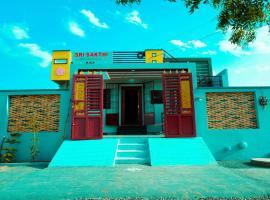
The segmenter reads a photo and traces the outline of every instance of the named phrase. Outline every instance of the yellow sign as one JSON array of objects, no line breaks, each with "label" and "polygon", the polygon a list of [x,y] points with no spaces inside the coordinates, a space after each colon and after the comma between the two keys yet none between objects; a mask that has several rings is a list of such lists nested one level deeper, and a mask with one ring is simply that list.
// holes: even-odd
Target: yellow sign
[{"label": "yellow sign", "polygon": [[71,55],[71,51],[53,51],[52,58],[52,67],[51,76],[51,80],[56,81],[69,81],[70,79],[70,73]]},{"label": "yellow sign", "polygon": [[163,50],[145,50],[145,62],[148,63],[163,63]]}]

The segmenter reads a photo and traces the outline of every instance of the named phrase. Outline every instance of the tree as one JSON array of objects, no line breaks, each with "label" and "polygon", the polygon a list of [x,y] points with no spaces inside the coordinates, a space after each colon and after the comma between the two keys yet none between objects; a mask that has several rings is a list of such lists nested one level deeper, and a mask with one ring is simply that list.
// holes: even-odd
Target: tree
[{"label": "tree", "polygon": [[[225,32],[231,31],[230,42],[231,42],[240,46],[245,46],[256,39],[256,30],[260,27],[268,25],[270,32],[270,0],[182,0],[187,8],[191,14],[198,10],[201,4],[207,4],[213,7],[219,11],[217,18],[218,22],[217,28]],[[116,4],[124,5],[137,3],[138,5],[142,0],[116,0]],[[166,0],[171,2],[175,2],[178,0]]]}]

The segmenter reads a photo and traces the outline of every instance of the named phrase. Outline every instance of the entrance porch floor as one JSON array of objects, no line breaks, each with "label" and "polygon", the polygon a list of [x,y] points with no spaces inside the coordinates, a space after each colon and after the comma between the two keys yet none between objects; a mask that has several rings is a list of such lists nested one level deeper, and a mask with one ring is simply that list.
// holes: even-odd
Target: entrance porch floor
[{"label": "entrance porch floor", "polygon": [[270,194],[270,172],[269,168],[261,168],[255,167],[238,162],[219,162],[219,165],[197,166],[157,167],[152,167],[141,165],[121,165],[114,167],[68,167],[48,168],[40,166],[0,166],[0,200],[19,199],[47,199],[66,199],[109,198],[139,199],[148,198],[152,199],[156,198],[171,199],[197,199],[206,197],[225,198],[264,197]]},{"label": "entrance porch floor", "polygon": [[113,135],[113,134],[111,135],[105,135],[102,137],[107,138],[163,138],[165,137],[164,134],[147,135],[115,135],[117,134]]}]

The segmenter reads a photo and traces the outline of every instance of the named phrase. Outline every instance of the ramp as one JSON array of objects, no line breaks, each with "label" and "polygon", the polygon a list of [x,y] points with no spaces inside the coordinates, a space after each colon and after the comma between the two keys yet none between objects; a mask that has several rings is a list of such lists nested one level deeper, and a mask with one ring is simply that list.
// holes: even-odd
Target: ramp
[{"label": "ramp", "polygon": [[151,163],[152,166],[165,166],[186,165],[201,165],[216,164],[216,161],[208,147],[202,138],[199,137],[195,138],[149,138],[149,144]]},{"label": "ramp", "polygon": [[68,140],[64,141],[56,153],[49,165],[49,167],[65,167],[70,166],[68,167],[87,166],[113,166],[117,145],[118,139],[110,138],[112,139],[92,140],[88,140],[72,141]]}]

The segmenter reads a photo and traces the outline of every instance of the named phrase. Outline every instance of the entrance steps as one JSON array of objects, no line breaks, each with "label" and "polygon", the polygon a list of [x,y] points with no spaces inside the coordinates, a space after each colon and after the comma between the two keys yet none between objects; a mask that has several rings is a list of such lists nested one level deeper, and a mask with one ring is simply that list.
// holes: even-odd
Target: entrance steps
[{"label": "entrance steps", "polygon": [[99,140],[79,140],[75,141],[69,140],[65,140],[61,145],[49,165],[49,167],[67,167],[90,166],[111,166],[123,164],[144,164],[154,166],[166,166],[189,165],[202,165],[217,164],[209,148],[202,138],[199,137],[195,138],[162,138],[133,136],[127,137],[104,138]]},{"label": "entrance steps", "polygon": [[116,165],[121,164],[150,164],[149,147],[147,138],[120,138],[118,142],[115,159],[114,162]]}]

